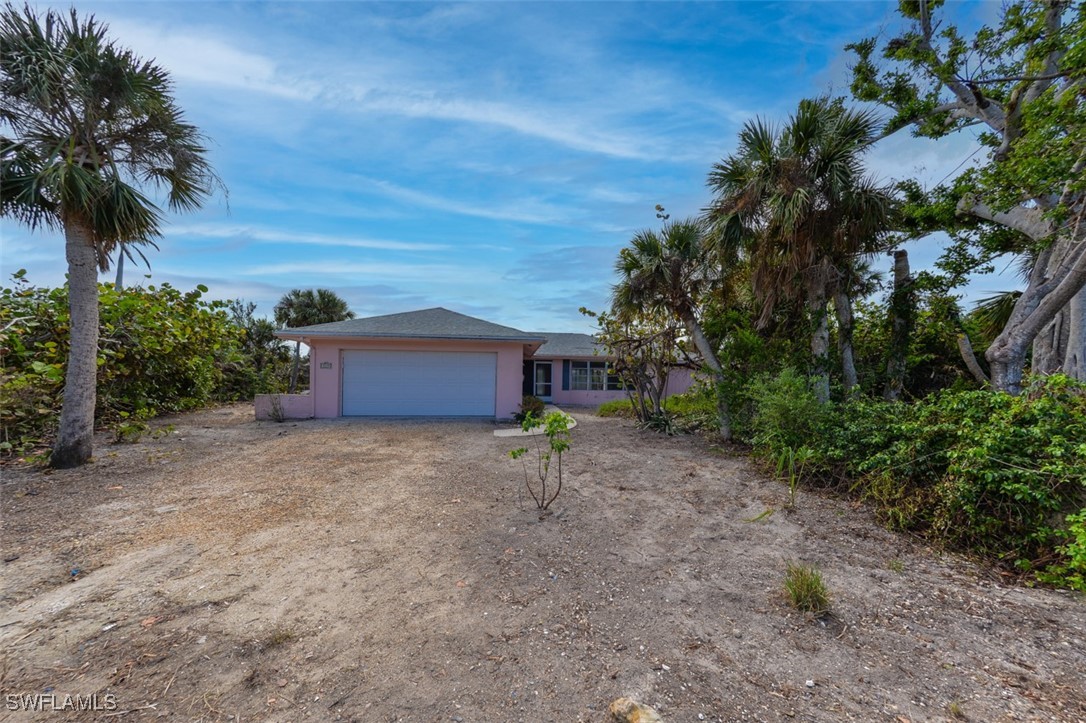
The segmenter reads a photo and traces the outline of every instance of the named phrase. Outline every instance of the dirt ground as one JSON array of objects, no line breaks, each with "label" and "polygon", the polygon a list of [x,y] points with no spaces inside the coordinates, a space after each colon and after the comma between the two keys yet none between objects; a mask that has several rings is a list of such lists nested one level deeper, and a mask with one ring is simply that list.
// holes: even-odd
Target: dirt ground
[{"label": "dirt ground", "polygon": [[[669,438],[637,430],[628,422],[578,412],[561,495],[543,522],[521,492],[521,468],[504,454],[525,440],[494,437],[492,423],[331,420],[294,423],[254,422],[250,406],[233,406],[169,419],[173,432],[120,447],[101,439],[94,463],[74,472],[3,469],[0,667],[6,719],[273,721],[604,721],[613,699],[629,695],[655,707],[666,721],[767,721],[1086,720],[1086,600],[1065,593],[1004,585],[989,572],[880,528],[864,507],[803,490],[789,512],[787,487],[759,473],[748,461],[696,437]],[[832,595],[832,614],[818,620],[789,608],[781,584],[789,561],[820,566]],[[99,712],[24,714],[15,695],[98,695]]]}]

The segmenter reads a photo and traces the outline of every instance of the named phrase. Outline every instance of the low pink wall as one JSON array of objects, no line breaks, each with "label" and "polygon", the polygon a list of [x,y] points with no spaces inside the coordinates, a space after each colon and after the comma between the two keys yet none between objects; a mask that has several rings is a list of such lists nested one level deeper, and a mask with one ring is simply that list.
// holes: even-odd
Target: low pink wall
[{"label": "low pink wall", "polygon": [[552,402],[557,405],[567,404],[577,406],[597,406],[607,401],[627,398],[626,392],[621,390],[613,391],[598,390],[594,391],[582,390],[561,390],[561,378],[552,390]]},{"label": "low pink wall", "polygon": [[[289,419],[308,419],[314,417],[314,401],[312,396],[308,394],[260,394],[254,398],[255,416],[258,421]],[[279,411],[275,410],[278,405]]]},{"label": "low pink wall", "polygon": [[341,351],[350,350],[473,352],[492,352],[497,354],[495,417],[499,419],[510,419],[520,408],[522,383],[523,345],[518,342],[483,342],[444,340],[427,341],[415,340],[363,340],[328,338],[310,340],[310,387],[313,400],[313,416],[320,418],[332,418],[341,416],[341,384],[342,380]]}]

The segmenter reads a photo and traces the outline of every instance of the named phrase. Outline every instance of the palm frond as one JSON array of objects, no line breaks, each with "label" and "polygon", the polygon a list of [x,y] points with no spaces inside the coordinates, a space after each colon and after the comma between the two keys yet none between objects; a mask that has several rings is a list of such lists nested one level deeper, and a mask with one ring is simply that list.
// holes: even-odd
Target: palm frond
[{"label": "palm frond", "polygon": [[0,210],[32,226],[47,225],[62,226],[67,217],[92,228],[103,268],[114,244],[147,241],[157,236],[162,213],[149,196],[155,188],[164,189],[168,206],[175,211],[196,209],[213,193],[224,188],[208,162],[206,144],[197,129],[186,121],[172,96],[172,86],[167,72],[151,61],[145,61],[106,38],[107,27],[91,16],[81,20],[74,8],[67,15],[49,9],[40,15],[27,4],[21,11],[8,3],[0,13],[0,114],[12,137],[4,139],[0,155]]},{"label": "palm frond", "polygon": [[970,315],[977,324],[981,333],[988,341],[997,338],[1007,324],[1022,291],[1013,291],[1001,292],[977,301]]}]

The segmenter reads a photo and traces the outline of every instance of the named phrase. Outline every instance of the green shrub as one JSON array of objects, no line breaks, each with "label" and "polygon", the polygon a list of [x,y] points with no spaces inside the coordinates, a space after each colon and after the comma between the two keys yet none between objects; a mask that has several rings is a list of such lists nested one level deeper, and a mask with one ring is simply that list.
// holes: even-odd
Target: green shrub
[{"label": "green shrub", "polygon": [[[859,398],[839,405],[817,405],[804,378],[787,369],[775,378],[761,377],[750,386],[755,411],[751,423],[756,451],[803,481],[834,482],[873,504],[880,519],[892,528],[920,532],[936,543],[983,556],[1009,569],[1034,574],[1044,582],[1081,588],[1086,572],[1086,531],[1083,524],[1086,504],[1086,386],[1061,375],[1034,378],[1020,397],[986,391],[945,390],[911,404]],[[782,464],[792,459],[803,449],[804,464]]]},{"label": "green shrub", "polygon": [[786,448],[797,449],[806,445],[817,437],[827,417],[828,408],[818,402],[808,379],[790,368],[786,368],[774,376],[763,375],[754,379],[749,386],[749,393],[754,409],[751,424],[752,431],[751,440],[755,448],[774,457]]},{"label": "green shrub", "polygon": [[828,425],[809,442],[816,445],[823,474],[833,474],[849,482],[854,492],[873,502],[880,517],[892,527],[923,532],[936,542],[987,557],[1011,569],[1036,573],[1045,582],[1079,587],[1086,568],[1086,533],[1081,532],[1079,513],[1086,504],[1086,387],[1061,375],[1035,378],[1020,397],[985,391],[943,391],[912,404],[861,400],[842,405],[827,419]]},{"label": "green shrub", "polygon": [[520,411],[513,415],[517,422],[524,422],[529,415],[537,417],[542,417],[546,404],[538,397],[531,395],[524,395],[520,407]]},{"label": "green shrub", "polygon": [[1057,548],[1057,553],[1063,557],[1059,562],[1049,564],[1037,577],[1043,582],[1076,590],[1086,593],[1086,507],[1079,512],[1066,516],[1067,529],[1065,533],[1066,542]]},{"label": "green shrub", "polygon": [[939,409],[949,406],[957,420],[956,443],[947,451],[948,467],[938,486],[938,505],[935,512],[935,527],[940,537],[960,547],[976,550],[1028,570],[1034,561],[1045,559],[1066,535],[1064,518],[1086,504],[1086,390],[1062,375],[1036,379],[1021,396],[975,392],[953,395],[940,395]]},{"label": "green shrub", "polygon": [[[211,402],[247,396],[245,377],[250,371],[249,359],[243,352],[244,331],[230,320],[224,302],[202,300],[206,286],[185,293],[166,285],[118,290],[107,284],[100,286],[100,333],[98,361],[96,423],[102,426],[118,425],[117,440],[135,439],[142,433],[144,421],[160,413],[191,409]],[[54,434],[60,409],[68,347],[67,288],[33,288],[19,271],[13,287],[0,289],[0,408],[0,454],[19,455],[48,446]]]},{"label": "green shrub", "polygon": [[619,399],[608,401],[600,404],[597,410],[597,415],[603,417],[618,417],[633,418],[635,415],[632,403],[629,399]]},{"label": "green shrub", "polygon": [[701,430],[712,431],[718,429],[719,423],[715,394],[709,385],[695,387],[685,393],[671,396],[665,400],[664,407],[667,413],[672,416],[674,426],[681,431],[690,431]]},{"label": "green shrub", "polygon": [[[695,389],[683,394],[673,395],[665,399],[663,405],[666,418],[654,418],[646,421],[641,427],[672,434],[678,431],[691,431],[699,429],[715,429],[717,424],[716,406],[710,390],[706,389]],[[636,418],[636,414],[630,399],[621,399],[604,402],[598,406],[597,414],[602,417],[613,417]]]}]

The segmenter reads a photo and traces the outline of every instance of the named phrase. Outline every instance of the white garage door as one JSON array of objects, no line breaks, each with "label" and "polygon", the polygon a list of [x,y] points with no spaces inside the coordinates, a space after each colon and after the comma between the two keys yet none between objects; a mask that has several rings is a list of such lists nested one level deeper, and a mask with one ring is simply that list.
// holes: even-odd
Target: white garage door
[{"label": "white garage door", "polygon": [[342,352],[342,415],[350,416],[495,416],[497,353],[376,351],[346,350]]}]

